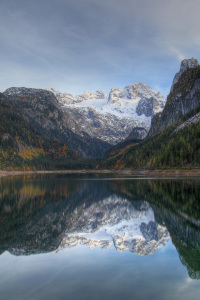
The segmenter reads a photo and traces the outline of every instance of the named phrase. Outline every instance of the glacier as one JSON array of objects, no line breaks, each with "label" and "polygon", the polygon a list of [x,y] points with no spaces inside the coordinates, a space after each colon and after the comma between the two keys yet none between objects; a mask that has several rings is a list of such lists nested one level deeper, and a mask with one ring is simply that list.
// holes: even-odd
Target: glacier
[{"label": "glacier", "polygon": [[151,118],[157,113],[162,111],[165,105],[166,101],[159,92],[152,89],[149,85],[139,82],[125,87],[123,90],[116,87],[111,89],[111,90],[108,96],[105,92],[99,90],[94,93],[86,92],[75,97],[68,93],[62,93],[51,88],[48,90],[54,93],[61,106],[68,116],[70,129],[81,136],[88,135],[93,138],[98,138],[111,144],[119,143],[129,136],[133,129],[138,127],[143,128],[148,132],[151,124]]}]

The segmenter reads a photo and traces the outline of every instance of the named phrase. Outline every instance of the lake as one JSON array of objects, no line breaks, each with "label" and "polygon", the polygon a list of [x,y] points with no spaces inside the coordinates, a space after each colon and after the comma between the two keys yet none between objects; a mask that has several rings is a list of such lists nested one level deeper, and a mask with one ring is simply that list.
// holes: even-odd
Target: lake
[{"label": "lake", "polygon": [[18,300],[71,299],[116,299],[198,299],[200,294],[200,178],[174,178],[166,179],[128,177],[76,175],[53,175],[41,175],[2,177],[0,183],[0,299]]}]

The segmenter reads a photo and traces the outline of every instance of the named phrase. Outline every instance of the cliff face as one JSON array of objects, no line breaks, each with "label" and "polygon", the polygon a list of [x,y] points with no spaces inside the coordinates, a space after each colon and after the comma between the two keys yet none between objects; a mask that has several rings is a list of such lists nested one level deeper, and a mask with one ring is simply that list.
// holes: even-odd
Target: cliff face
[{"label": "cliff face", "polygon": [[199,64],[198,63],[197,59],[193,58],[189,59],[184,59],[181,63],[181,64],[179,72],[176,73],[173,80],[172,86],[170,92],[173,92],[174,88],[174,87],[176,83],[179,79],[180,77],[183,73],[185,71],[188,69],[190,69],[198,67]]},{"label": "cliff face", "polygon": [[200,67],[197,61],[193,58],[189,60],[185,60],[181,63],[181,67],[179,72],[175,75],[170,93],[167,98],[167,102],[164,109],[161,114],[158,114],[153,117],[151,123],[151,127],[149,131],[149,136],[163,129],[171,124],[177,124],[183,120],[184,116],[192,110],[199,106],[200,102]]}]

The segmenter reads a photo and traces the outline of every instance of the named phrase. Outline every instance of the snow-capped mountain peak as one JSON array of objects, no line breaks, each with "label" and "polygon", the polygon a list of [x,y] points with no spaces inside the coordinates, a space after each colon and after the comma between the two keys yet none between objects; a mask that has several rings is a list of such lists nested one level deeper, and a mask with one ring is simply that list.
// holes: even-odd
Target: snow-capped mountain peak
[{"label": "snow-capped mountain peak", "polygon": [[76,101],[78,100],[74,97],[73,96],[72,94],[67,93],[63,93],[59,91],[54,90],[53,88],[49,88],[48,91],[52,92],[56,97],[59,102],[63,105],[67,105],[70,104],[78,102]]},{"label": "snow-capped mountain peak", "polygon": [[[144,128],[147,132],[150,127],[151,119],[154,114],[163,110],[166,100],[162,97],[160,93],[152,89],[149,85],[139,82],[125,87],[123,90],[116,87],[112,88],[108,96],[104,91],[96,91],[95,93],[85,92],[81,95],[74,97],[70,94],[66,93],[61,93],[52,89],[51,90],[57,98],[60,103],[63,107],[63,109],[69,113],[69,118],[72,118],[71,129],[75,132],[82,135],[86,134],[92,137],[101,139],[112,144],[118,143],[128,137],[132,130],[136,127]],[[77,128],[79,128],[79,132],[77,132]]]},{"label": "snow-capped mountain peak", "polygon": [[92,93],[87,91],[85,92],[81,95],[77,95],[76,98],[78,100],[85,101],[83,100],[96,99],[104,99],[108,97],[106,93],[102,91],[98,90],[94,93]]}]

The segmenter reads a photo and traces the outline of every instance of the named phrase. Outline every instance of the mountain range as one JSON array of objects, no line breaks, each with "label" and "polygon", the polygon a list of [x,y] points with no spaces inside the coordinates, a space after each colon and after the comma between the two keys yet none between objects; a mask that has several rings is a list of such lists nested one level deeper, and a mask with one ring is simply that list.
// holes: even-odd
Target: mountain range
[{"label": "mountain range", "polygon": [[163,110],[166,101],[159,92],[155,91],[149,86],[146,84],[138,83],[127,86],[122,90],[118,88],[112,88],[108,96],[107,96],[105,92],[97,91],[94,93],[85,92],[83,95],[79,95],[74,98],[72,95],[55,91],[52,89],[48,89],[53,92],[65,112],[70,115],[67,117],[70,118],[69,126],[72,131],[82,136],[88,135],[93,138],[97,137],[101,140],[111,144],[115,144],[122,141],[129,136],[134,128],[142,128],[146,134],[142,136],[145,137],[150,127],[152,117],[157,113]]},{"label": "mountain range", "polygon": [[[1,169],[18,168],[41,168],[45,169],[54,168],[148,168],[196,166],[200,163],[198,148],[200,142],[198,138],[200,102],[200,68],[197,60],[193,58],[185,60],[181,63],[180,71],[175,75],[167,101],[156,91],[146,84],[140,83],[131,84],[123,89],[112,88],[109,95],[99,90],[94,93],[85,92],[81,95],[74,96],[51,89],[47,90],[19,87],[10,88],[0,95],[1,101],[0,142],[1,140],[0,155]],[[49,152],[48,148],[52,142],[58,144]],[[191,127],[193,138],[191,141]],[[96,158],[92,162],[89,158]],[[64,151],[65,155],[61,154],[66,146]]]}]

